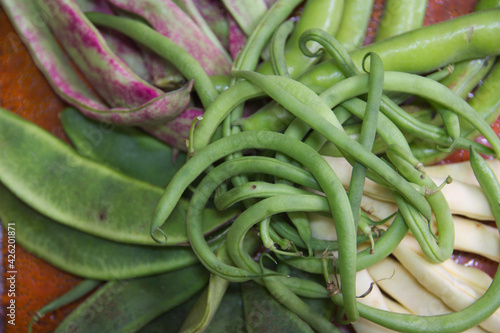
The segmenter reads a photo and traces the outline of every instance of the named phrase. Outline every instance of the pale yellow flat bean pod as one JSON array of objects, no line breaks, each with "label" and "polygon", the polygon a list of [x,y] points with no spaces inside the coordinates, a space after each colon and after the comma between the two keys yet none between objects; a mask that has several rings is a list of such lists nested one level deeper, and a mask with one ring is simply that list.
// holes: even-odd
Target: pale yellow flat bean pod
[{"label": "pale yellow flat bean pod", "polygon": [[[363,304],[389,311],[390,310],[386,303],[383,295],[376,283],[371,290],[366,296],[358,298],[358,301]],[[353,323],[353,326],[356,332],[361,333],[383,333],[394,332],[394,331],[369,321],[361,317],[357,322]],[[367,270],[361,270],[356,275],[356,293],[358,297],[366,293],[370,289],[370,285],[375,281],[373,279]]]},{"label": "pale yellow flat bean pod", "polygon": [[[482,294],[478,290],[478,286],[472,286],[470,281],[464,280],[457,268],[453,273],[449,271],[442,265],[432,264],[424,258],[413,251],[407,245],[404,239],[403,242],[397,247],[393,253],[399,261],[415,278],[422,285],[428,290],[438,297],[448,306],[454,311],[458,311],[466,307],[475,302]],[[491,317],[482,322],[479,326],[485,330],[495,332],[500,326],[500,310],[497,310]]]},{"label": "pale yellow flat bean pod", "polygon": [[[471,218],[484,221],[494,220],[489,204],[480,187],[454,180],[451,184],[445,185],[441,191],[445,197],[449,205],[450,211],[454,214],[462,215]],[[325,159],[336,173],[346,189],[349,185],[352,167],[345,159],[341,158],[330,157],[324,156]],[[391,191],[387,188],[372,181],[367,179],[365,182],[364,191],[365,195],[384,201],[393,202]],[[446,178],[431,177],[436,184],[441,184],[445,182]]]},{"label": "pale yellow flat bean pod", "polygon": [[[479,186],[479,185],[468,161],[456,163],[450,164],[443,164],[431,166],[426,167],[426,173],[431,177],[438,177],[444,179],[449,176],[452,177],[454,181],[458,181],[469,184]],[[487,160],[486,161],[492,169],[498,178],[500,178],[500,160],[496,159]]]},{"label": "pale yellow flat bean pod", "polygon": [[392,297],[412,313],[420,315],[433,315],[449,313],[453,311],[448,306],[432,293],[423,287],[413,275],[402,265],[395,259],[389,257],[369,267],[368,271],[374,280],[376,280],[379,287],[385,292]]}]

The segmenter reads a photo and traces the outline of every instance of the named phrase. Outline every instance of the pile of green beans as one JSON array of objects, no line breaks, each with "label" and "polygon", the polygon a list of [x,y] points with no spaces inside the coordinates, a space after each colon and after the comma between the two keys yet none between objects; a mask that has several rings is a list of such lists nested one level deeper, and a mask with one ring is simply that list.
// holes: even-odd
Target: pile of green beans
[{"label": "pile of green beans", "polygon": [[[470,150],[472,168],[490,204],[497,226],[500,230],[500,183],[479,153],[495,158],[500,157],[500,138],[490,126],[500,113],[500,94],[492,92],[500,74],[498,61],[500,8],[492,8],[428,27],[421,27],[427,1],[407,1],[396,11],[385,13],[375,44],[361,46],[371,12],[365,1],[307,0],[299,22],[287,19],[301,0],[277,0],[255,25],[233,66],[230,78],[210,77],[193,57],[139,19],[98,13],[86,13],[88,21],[96,26],[116,30],[166,59],[188,80],[193,80],[198,106],[205,109],[203,117],[192,120],[186,153],[176,150],[133,128],[105,127],[68,107],[60,116],[74,149],[9,111],[0,107],[0,218],[3,224],[18,223],[17,240],[28,250],[57,267],[89,280],[35,314],[34,322],[48,312],[86,295],[101,284],[60,326],[56,332],[146,332],[164,328],[160,320],[171,321],[179,332],[210,332],[226,321],[238,328],[244,320],[248,329],[254,329],[251,314],[235,314],[240,299],[250,307],[253,293],[264,296],[272,314],[282,317],[290,332],[340,332],[332,320],[348,325],[363,318],[392,330],[408,332],[460,332],[476,326],[500,308],[500,272],[496,274],[487,292],[469,307],[455,313],[428,317],[385,311],[361,304],[356,289],[356,274],[389,256],[409,232],[413,235],[426,259],[436,265],[450,259],[454,249],[454,222],[441,186],[426,175],[424,164],[458,148]],[[370,180],[387,188],[397,206],[396,213],[378,220],[361,208],[364,186]],[[334,219],[335,240],[318,239],[311,228],[310,212]],[[324,157],[325,151],[344,158],[353,168],[347,189]],[[109,299],[115,321],[110,321],[105,312],[95,314],[95,307]],[[408,113],[404,106],[416,100],[426,106],[419,116]],[[472,101],[466,98],[481,80],[482,84]],[[489,145],[475,142],[473,135],[480,133]],[[247,106],[256,111],[249,117],[242,117]],[[480,0],[478,8],[497,6]],[[98,133],[99,142],[91,141],[89,133]],[[431,230],[431,221],[436,221],[436,231]],[[94,318],[86,322],[91,310]]]}]

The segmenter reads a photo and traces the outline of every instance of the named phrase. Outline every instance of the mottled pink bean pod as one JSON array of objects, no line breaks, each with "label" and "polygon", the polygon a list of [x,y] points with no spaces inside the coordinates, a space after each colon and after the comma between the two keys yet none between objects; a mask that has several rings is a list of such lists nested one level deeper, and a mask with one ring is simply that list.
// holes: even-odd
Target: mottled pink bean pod
[{"label": "mottled pink bean pod", "polygon": [[[141,52],[135,43],[122,34],[114,30],[106,28],[98,28],[111,50],[121,59],[141,78],[150,83],[152,82],[152,78],[147,68]],[[76,0],[76,4],[78,5],[82,12],[101,12],[107,14],[113,15],[115,14],[109,4],[104,0]]]},{"label": "mottled pink bean pod", "polygon": [[143,129],[152,135],[172,146],[184,151],[188,150],[187,149],[186,141],[189,137],[189,133],[193,118],[203,115],[204,110],[196,108],[189,108],[174,120],[170,122],[160,125],[145,126]]},{"label": "mottled pink bean pod", "polygon": [[[135,74],[105,46],[102,36],[83,19],[83,15],[74,2],[68,1],[44,1],[44,12],[32,1],[24,1],[4,0],[3,6],[22,39],[30,51],[34,60],[58,95],[88,116],[102,121],[130,125],[150,123],[163,123],[174,118],[185,110],[189,104],[192,81],[180,89],[166,94],[160,90],[149,85]],[[49,24],[66,31],[60,34],[70,46],[72,56],[76,53],[75,61],[88,80],[92,88],[86,85],[74,69],[68,57],[62,50],[48,27]],[[82,57],[84,52],[89,51],[91,57]],[[99,98],[95,91],[99,92],[103,99]],[[60,22],[66,22],[63,27]],[[107,62],[103,61],[101,55]]]},{"label": "mottled pink bean pod", "polygon": [[247,38],[245,34],[231,15],[231,14],[227,13],[227,19],[229,23],[229,50],[232,58],[235,60],[240,52],[243,48],[246,42]]},{"label": "mottled pink bean pod", "polygon": [[217,37],[224,48],[229,49],[229,24],[226,17],[226,10],[223,4],[218,0],[191,0],[207,24]]},{"label": "mottled pink bean pod", "polygon": [[171,40],[176,44],[181,47],[197,60],[208,75],[222,75],[230,73],[231,65],[231,61],[223,53],[220,49],[215,46],[196,24],[192,21],[190,17],[179,8],[175,3],[170,0],[143,0],[139,1],[123,0],[108,0],[108,2],[121,9],[138,15],[145,19],[154,29]]}]

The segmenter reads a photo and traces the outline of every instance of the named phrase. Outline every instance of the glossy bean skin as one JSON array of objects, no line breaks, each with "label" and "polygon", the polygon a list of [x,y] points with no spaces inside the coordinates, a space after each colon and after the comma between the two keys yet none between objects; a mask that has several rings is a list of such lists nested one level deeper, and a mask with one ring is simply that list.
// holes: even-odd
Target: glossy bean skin
[{"label": "glossy bean skin", "polygon": [[[450,64],[464,60],[482,58],[500,53],[500,43],[495,42],[495,36],[500,33],[500,7],[489,10],[478,12],[408,32],[361,48],[350,53],[355,64],[360,67],[363,56],[369,52],[377,53],[382,59],[386,70],[414,73],[426,73]],[[298,78],[301,82],[310,87],[316,87],[320,92],[342,79],[343,75],[332,62],[325,62],[313,67]]]},{"label": "glossy bean skin", "polygon": [[160,273],[178,269],[195,264],[199,261],[189,247],[167,247],[163,248],[119,243],[107,240],[84,233],[53,221],[40,214],[24,204],[0,183],[0,217],[6,228],[10,223],[16,225],[16,240],[26,250],[58,268],[75,275],[89,279],[106,280],[123,279]]},{"label": "glossy bean skin", "polygon": [[[497,59],[490,73],[489,73],[475,92],[473,97],[468,102],[479,114],[487,123],[492,123],[497,119],[500,114],[500,99],[496,93],[497,90],[500,85],[500,61]],[[412,143],[412,151],[415,156],[425,164],[433,164],[445,158],[451,152],[443,151],[438,149],[428,142],[421,141]],[[472,139],[478,136],[479,132],[472,126],[468,123],[461,123],[461,137]]]},{"label": "glossy bean skin", "polygon": [[[344,268],[342,274],[346,280],[352,280],[355,267],[350,265],[349,257],[355,253],[355,237],[354,226],[352,222],[352,214],[349,208],[347,196],[341,184],[337,182],[337,177],[325,163],[324,159],[313,150],[299,141],[293,140],[281,134],[261,131],[257,132],[246,132],[232,135],[231,137],[218,140],[196,153],[177,174],[167,188],[157,207],[151,228],[151,236],[161,241],[160,235],[156,234],[157,228],[161,227],[173,208],[172,202],[176,202],[184,189],[203,171],[214,162],[232,152],[249,148],[265,148],[288,154],[309,169],[329,199],[333,214],[337,221],[342,221],[343,228],[339,228],[339,234],[343,235],[342,240],[341,262]],[[188,227],[190,238],[192,242],[194,237],[200,237],[198,230],[192,230]],[[354,297],[353,285],[348,285],[344,291],[350,297]],[[194,250],[199,255],[210,255],[209,251],[202,247],[200,251]],[[195,241],[202,246],[205,242],[201,237]],[[248,273],[242,272],[243,278],[247,279],[251,277]],[[354,320],[356,310],[351,308],[351,314]],[[203,187],[199,186],[196,191],[204,191]],[[199,205],[204,206],[203,200],[200,201]],[[240,272],[235,272],[238,277]],[[191,204],[196,201],[192,200]]]},{"label": "glossy bean skin", "polygon": [[373,0],[365,1],[367,0],[355,0],[353,1],[347,1],[344,5],[344,12],[337,32],[335,35],[336,39],[349,51],[359,48],[362,45],[369,22],[373,6]]},{"label": "glossy bean skin", "polygon": [[[67,145],[39,127],[4,109],[0,109],[0,139],[2,146],[0,153],[0,181],[26,203],[53,220],[99,237],[120,242],[148,245],[157,245],[148,235],[147,230],[156,205],[161,196],[162,189],[144,182],[133,179],[99,163],[82,157]],[[184,222],[188,201],[183,199],[176,203],[172,218],[165,227],[171,236],[168,245],[177,244],[188,241]],[[233,218],[237,211],[218,212],[214,210],[207,210],[207,231],[213,230]]]},{"label": "glossy bean skin", "polygon": [[382,40],[409,31],[422,27],[427,7],[427,0],[410,0],[398,1],[388,0],[384,5],[384,13],[379,24],[375,41]]},{"label": "glossy bean skin", "polygon": [[[316,59],[304,56],[300,50],[298,43],[301,34],[306,30],[312,28],[317,28],[322,29],[331,34],[335,34],[340,23],[344,5],[344,0],[309,0],[305,5],[299,21],[294,31],[287,42],[285,50],[285,57],[288,71],[292,77],[296,77],[304,72],[308,68],[319,59]],[[268,74],[272,73],[271,63],[265,62],[258,67],[258,72]]]}]

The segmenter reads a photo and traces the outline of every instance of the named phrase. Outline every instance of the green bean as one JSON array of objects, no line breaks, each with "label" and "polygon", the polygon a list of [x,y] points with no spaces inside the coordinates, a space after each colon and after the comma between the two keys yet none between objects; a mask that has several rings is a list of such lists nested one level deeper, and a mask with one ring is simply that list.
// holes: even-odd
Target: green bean
[{"label": "green bean", "polygon": [[[320,185],[325,180],[326,174],[330,174],[328,181],[329,187],[323,191],[331,195],[331,200],[335,199],[337,204],[345,199],[341,194],[346,192],[335,182],[336,176],[329,170],[325,169],[324,159],[312,150],[300,148],[303,144],[297,141],[289,139],[282,134],[262,132],[252,133],[248,132],[238,134],[224,140],[218,140],[199,152],[186,165],[186,169],[190,168],[189,163],[198,157],[201,162],[193,163],[193,168],[199,166],[203,167],[202,161],[206,161],[207,157],[213,158],[222,157],[226,152],[241,145],[241,149],[252,147],[257,147],[267,148],[279,151],[296,158],[310,169]],[[201,223],[199,215],[200,208],[204,207],[207,200],[211,193],[219,184],[239,171],[235,167],[221,167],[216,168],[202,180],[193,196],[188,214],[188,232],[193,249],[202,262],[206,262],[215,273],[222,274],[227,278],[236,279],[248,279],[248,274],[232,267],[226,267],[220,264],[216,265],[214,256],[208,251],[207,246],[199,230]],[[337,212],[338,220],[349,221],[349,214],[345,215],[345,208]],[[172,193],[167,189],[164,203],[171,204]],[[182,175],[183,168],[180,172],[179,182],[185,182],[187,177],[193,177],[187,173]],[[176,189],[182,188],[172,181],[169,187]],[[334,187],[341,192],[332,193]],[[252,168],[257,168],[254,163]],[[346,236],[346,242],[350,241]],[[312,167],[313,160],[315,164]]]},{"label": "green bean", "polygon": [[[329,199],[331,206],[335,207],[332,211],[337,221],[342,221],[341,224],[345,226],[339,228],[342,239],[341,261],[345,267],[342,274],[346,276],[352,276],[351,269],[346,259],[355,249],[355,236],[351,213],[346,204],[347,196],[332,170],[326,163],[324,159],[313,150],[298,141],[292,140],[281,134],[275,133],[269,133],[260,131],[235,134],[229,138],[223,138],[213,143],[197,153],[177,174],[167,188],[165,193],[158,206],[151,228],[152,237],[157,237],[153,234],[170,214],[174,202],[179,198],[182,191],[208,166],[220,158],[236,150],[251,148],[273,149],[291,156],[310,170]],[[205,241],[197,229],[199,227],[193,221],[193,217],[188,215],[188,232],[193,248],[198,255],[205,255],[210,257],[211,253],[204,248]],[[194,195],[208,197],[210,193],[206,186],[199,185]],[[234,271],[235,275],[242,275],[245,280],[249,278],[248,273],[231,267],[228,271]],[[203,199],[195,205],[204,206]],[[226,274],[226,270],[217,273]],[[195,201],[193,196],[191,207]],[[189,212],[194,212],[190,207]],[[207,179],[207,183],[212,182]]]},{"label": "green bean", "polygon": [[[344,5],[344,0],[308,0],[304,6],[301,16],[294,31],[290,37],[286,45],[285,54],[286,63],[288,67],[288,71],[292,77],[296,77],[302,73],[313,64],[320,59],[307,57],[303,55],[299,48],[298,39],[305,30],[312,28],[316,28],[324,30],[334,35],[337,30],[340,23]],[[265,62],[258,67],[259,72],[267,74],[273,73],[269,62]]]},{"label": "green bean", "polygon": [[[235,134],[230,138],[223,138],[200,150],[183,166],[169,184],[164,192],[164,194],[157,205],[151,227],[151,234],[153,238],[159,240],[154,233],[157,229],[163,225],[172,212],[183,191],[187,188],[192,181],[214,162],[230,153],[244,149],[251,148],[260,149],[258,148],[277,150],[294,157],[298,157],[304,165],[309,165],[311,159],[319,161],[317,153],[307,148],[304,152],[297,150],[290,150],[289,144],[292,146],[302,146],[302,144],[289,139],[278,133],[268,133],[264,131],[254,131]],[[318,170],[316,167],[311,169]]]},{"label": "green bean", "polygon": [[[494,62],[494,60],[487,58],[461,62],[455,65],[454,73],[442,80],[441,83],[447,86],[452,91],[465,100],[470,93],[481,81],[490,70]],[[430,103],[436,108],[442,119],[448,134],[454,141],[460,136],[461,128],[458,117],[459,116],[436,103]]]},{"label": "green bean", "polygon": [[[162,194],[161,188],[134,179],[117,172],[110,168],[81,156],[70,147],[41,128],[4,109],[0,109],[0,181],[23,201],[51,219],[92,235],[119,242],[150,245],[157,245],[148,235],[146,231],[156,205]],[[175,208],[163,231],[171,234],[168,244],[173,245],[187,241],[185,219],[188,203],[186,199],[174,202]],[[239,210],[232,210],[221,212],[208,208],[205,212],[205,221],[204,232],[210,232],[234,217]]]},{"label": "green bean", "polygon": [[[500,291],[500,268],[499,266],[491,284],[484,294],[472,304],[462,310],[449,314],[424,317],[406,314],[392,313],[360,304],[358,306],[361,315],[365,318],[378,324],[394,330],[408,332],[462,332],[480,323],[492,315],[500,306],[500,300],[497,296]],[[485,193],[492,209],[498,229],[500,230],[500,183],[489,167],[476,151],[472,147],[471,152],[471,165],[479,182]],[[342,304],[342,299],[340,295],[332,295],[333,301],[337,304]]]},{"label": "green bean", "polygon": [[211,139],[218,127],[231,112],[235,108],[245,101],[252,98],[264,96],[264,93],[259,89],[245,81],[242,81],[230,87],[219,95],[219,97],[205,110],[203,120],[200,121],[196,129],[194,142],[195,150],[198,150],[210,143]]},{"label": "green bean", "polygon": [[243,48],[235,61],[233,68],[238,69],[243,69],[254,70],[259,60],[262,51],[268,42],[274,32],[289,16],[292,12],[303,0],[279,0],[274,3],[264,15],[250,35]]},{"label": "green bean", "polygon": [[316,113],[329,110],[328,106],[320,108],[315,106],[326,104],[318,96],[313,93],[307,97],[316,96],[314,102],[306,103],[300,100],[296,96],[303,98],[304,94],[298,95],[290,94],[286,89],[293,89],[295,92],[300,87],[298,82],[282,77],[275,77],[266,76],[256,73],[241,71],[234,74],[244,77],[254,82],[290,111],[303,120],[340,148],[348,152],[358,161],[369,167],[389,183],[396,187],[428,218],[430,218],[430,209],[427,203],[420,195],[416,194],[413,188],[398,174],[384,162],[377,157],[366,150],[358,143],[349,139],[347,135],[329,122],[324,120],[322,113]]},{"label": "green bean", "polygon": [[[233,66],[234,69],[239,69],[254,70],[257,64],[261,54],[272,34],[276,29],[291,13],[296,6],[303,1],[295,0],[280,0],[273,4],[270,9],[266,11],[262,18],[250,35],[244,47],[239,54]],[[231,124],[235,121],[241,118],[243,110],[243,105],[239,105],[231,112],[231,116],[225,119],[223,125],[223,130],[224,136],[230,135],[230,133],[239,131],[239,127],[235,126],[231,129]],[[242,183],[246,180],[237,178],[232,181]],[[231,85],[235,84],[236,80],[234,77],[231,81]]]},{"label": "green bean", "polygon": [[[275,219],[271,223],[272,228],[280,235],[288,239],[292,242],[299,247],[306,248],[306,244],[302,240],[299,235],[296,229],[291,226],[285,221]],[[313,250],[323,251],[327,249],[334,251],[338,250],[338,241],[320,239],[320,238],[311,237],[310,245]],[[357,245],[368,240],[368,236],[364,235],[357,235]],[[379,231],[374,231],[372,234],[373,238],[383,233]]]},{"label": "green bean", "polygon": [[[102,280],[123,279],[165,272],[192,265],[199,262],[190,247],[170,247],[164,248],[116,243],[81,232],[50,220],[27,206],[0,184],[0,217],[6,228],[16,226],[16,240],[23,248],[58,268],[75,275],[86,278]],[[217,247],[217,242],[212,247]]]},{"label": "green bean", "polygon": [[427,0],[407,0],[403,1],[399,0],[387,0],[384,5],[384,12],[379,24],[375,41],[382,40],[409,31],[419,28],[423,25],[425,15],[427,7]]},{"label": "green bean", "polygon": [[36,311],[32,319],[29,324],[28,329],[28,333],[31,333],[33,324],[35,322],[42,318],[46,314],[56,310],[81,298],[89,293],[97,287],[101,282],[97,280],[91,280],[87,279],[82,281],[77,285],[61,296],[55,300],[45,306],[41,309]]},{"label": "green bean", "polygon": [[264,287],[252,282],[242,284],[242,294],[243,308],[245,312],[247,331],[254,332],[262,332],[267,330],[278,333],[293,332],[312,333],[313,329],[298,316],[281,305]]},{"label": "green bean", "polygon": [[84,116],[74,108],[66,108],[59,115],[63,128],[78,152],[82,155],[113,167],[130,176],[150,183],[160,187],[166,186],[175,173],[186,160],[186,154],[182,152],[176,152],[167,145],[133,127],[119,127],[94,121]]},{"label": "green bean", "polygon": [[[229,285],[230,282],[218,276],[211,274],[209,280],[208,285],[198,299],[187,315],[179,331],[177,332],[192,332],[203,331],[207,326],[216,313],[216,312]],[[218,258],[223,262],[230,264],[231,260],[226,248],[225,242],[223,242],[217,252]]]},{"label": "green bean", "polygon": [[[500,143],[498,138],[487,122],[484,121],[472,107],[442,84],[429,79],[412,74],[387,71],[384,76],[384,90],[397,91],[401,91],[421,96],[432,101],[435,101],[445,106],[476,127],[488,140],[496,152],[500,152]],[[416,127],[415,119],[409,115],[404,116],[404,112],[397,112],[397,105],[394,105],[391,100],[387,98],[382,99],[381,111],[389,118],[400,127],[402,126],[406,127],[411,126],[412,132],[423,137],[431,138],[437,142],[448,142],[450,145],[449,138],[443,140],[444,138],[439,129],[432,126],[426,126],[426,129]],[[367,87],[368,77],[362,74],[344,80],[341,85],[334,85],[322,94],[322,99],[330,106],[335,105],[340,102],[339,99],[345,99],[349,97],[340,92],[349,91],[350,96],[354,97],[367,92]],[[402,116],[406,117],[403,119],[399,118]],[[417,130],[421,134],[416,133]]]},{"label": "green bean", "polygon": [[275,32],[271,41],[270,48],[270,62],[273,69],[274,74],[279,75],[290,76],[286,63],[285,55],[284,51],[286,39],[291,33],[294,27],[293,21],[285,21]]},{"label": "green bean", "polygon": [[[254,262],[252,258],[243,252],[241,245],[247,231],[256,223],[264,218],[277,213],[295,211],[329,211],[328,201],[321,197],[308,195],[281,195],[271,197],[263,200],[255,204],[243,212],[235,221],[227,236],[227,242],[228,250],[235,264],[252,272],[258,272],[258,264]],[[354,262],[346,262],[342,260],[341,254],[344,249],[343,244],[342,236],[345,223],[339,223],[341,220],[336,219],[336,228],[339,235],[339,262],[342,285],[342,292],[345,297],[355,297],[355,291],[351,289],[355,280],[355,276],[352,280],[345,280],[345,270],[355,268],[355,265],[351,266]],[[356,309],[350,309],[346,306],[346,310],[350,320],[356,320]],[[354,226],[350,225],[346,227],[352,228]],[[335,210],[331,212],[335,215]]]},{"label": "green bean", "polygon": [[[500,44],[494,39],[500,32],[500,27],[497,23],[500,15],[500,8],[488,10],[474,13],[421,28],[375,43],[365,46],[350,53],[354,63],[359,66],[364,55],[368,52],[377,53],[382,59],[386,70],[416,73],[427,73],[452,63],[456,63],[463,60],[483,58],[500,52]],[[309,87],[316,87],[322,91],[344,77],[332,61],[326,61],[311,68],[297,79]]]},{"label": "green bean", "polygon": [[[500,80],[500,60],[497,59],[491,71],[475,92],[473,97],[468,102],[487,123],[492,123],[498,118],[500,111],[500,98],[496,92],[498,88]],[[412,150],[415,156],[425,164],[435,163],[445,158],[450,153],[448,152],[438,150],[427,142],[418,141],[412,144]],[[472,139],[479,134],[475,128],[470,123],[461,123],[461,137]]]},{"label": "green bean", "polygon": [[207,284],[209,274],[200,264],[190,267],[162,274],[127,280],[110,281],[94,293],[81,304],[68,316],[64,319],[55,332],[59,333],[66,332],[132,332],[136,331],[161,314],[180,305],[199,291]]},{"label": "green bean", "polygon": [[368,27],[373,7],[374,0],[356,0],[352,1],[345,1],[344,10],[341,22],[335,37],[343,46],[346,50],[350,51],[361,47]]},{"label": "green bean", "polygon": [[271,183],[254,181],[236,187],[222,194],[215,197],[214,202],[217,209],[222,210],[226,209],[238,202],[242,201],[249,198],[266,198],[274,195],[285,194],[306,194],[315,195],[307,191],[285,184],[275,184]]},{"label": "green bean", "polygon": [[[381,233],[379,238],[375,241],[373,249],[367,248],[359,252],[358,253],[356,259],[356,270],[360,271],[367,268],[390,255],[399,244],[405,235],[407,234],[408,228],[401,214],[397,214],[393,221],[386,232]],[[315,257],[310,258],[304,257],[283,257],[282,260],[291,266],[310,273],[317,274],[322,274],[321,258]],[[323,251],[326,249],[334,251],[336,247],[328,247],[330,246],[319,249]],[[338,271],[339,267],[335,267],[335,271]],[[332,268],[332,274],[334,271],[332,266]]]},{"label": "green bean", "polygon": [[418,222],[422,220],[418,212],[411,206],[400,205],[401,199],[396,193],[394,197],[400,210],[405,217],[405,220],[426,256],[433,262],[441,262],[449,258],[453,252],[454,244],[454,223],[445,197],[430,178],[418,170],[414,164],[407,161],[404,157],[408,152],[399,148],[397,144],[392,144],[388,146],[387,155],[402,174],[411,181],[419,185],[428,188],[431,194],[426,197],[432,208],[437,222],[438,230],[438,239],[437,243],[434,241],[435,235],[430,236],[430,231],[427,225],[423,226]]},{"label": "green bean", "polygon": [[314,311],[292,291],[288,287],[284,285],[275,277],[265,278],[265,286],[274,297],[276,299],[290,310],[296,314],[309,324],[315,331],[329,333],[334,332],[340,332],[331,322],[331,321],[320,314]]},{"label": "green bean", "polygon": [[[383,65],[380,58],[376,54],[368,53],[371,59],[371,69],[369,83],[369,88],[366,109],[363,119],[359,142],[364,148],[370,151],[373,149],[377,127],[379,109],[382,96],[383,78],[384,80]],[[350,201],[356,228],[359,222],[360,207],[367,170],[368,169],[357,161],[353,166],[352,174],[350,182],[348,195]]]},{"label": "green bean", "polygon": [[248,117],[235,120],[234,124],[240,126],[244,131],[261,130],[267,130],[277,132],[283,132],[286,128],[293,120],[295,116],[289,112],[276,102],[270,102]]},{"label": "green bean", "polygon": [[188,53],[169,39],[156,31],[146,24],[132,19],[94,12],[90,12],[85,14],[91,22],[97,25],[107,27],[118,31],[147,47],[171,63],[189,80],[194,79],[194,87],[199,96],[204,107],[207,108],[216,97],[218,93],[209,77],[197,61]]}]

